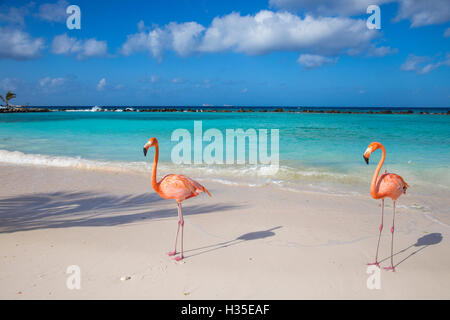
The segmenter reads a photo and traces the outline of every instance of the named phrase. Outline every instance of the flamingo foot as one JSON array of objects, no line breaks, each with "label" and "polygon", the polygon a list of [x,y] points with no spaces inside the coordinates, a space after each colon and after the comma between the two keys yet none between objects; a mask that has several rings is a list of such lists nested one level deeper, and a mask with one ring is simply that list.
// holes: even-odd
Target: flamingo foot
[{"label": "flamingo foot", "polygon": [[180,261],[185,257],[182,255],[180,256],[179,256],[173,259],[176,261]]},{"label": "flamingo foot", "polygon": [[394,272],[395,272],[395,268],[392,266],[388,267],[384,267],[384,269],[388,271],[391,270]]},{"label": "flamingo foot", "polygon": [[169,257],[170,256],[174,256],[176,253],[176,251],[172,251],[167,253]]},{"label": "flamingo foot", "polygon": [[379,264],[376,260],[376,262],[366,264],[369,265],[375,265],[379,268],[380,268]]}]

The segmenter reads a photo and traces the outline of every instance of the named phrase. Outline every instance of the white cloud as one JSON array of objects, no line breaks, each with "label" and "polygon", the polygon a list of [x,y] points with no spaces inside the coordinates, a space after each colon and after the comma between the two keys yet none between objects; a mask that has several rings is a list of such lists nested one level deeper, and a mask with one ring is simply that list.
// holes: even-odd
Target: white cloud
[{"label": "white cloud", "polygon": [[10,59],[19,60],[24,60],[38,58],[41,54],[41,52],[44,48],[44,40],[41,38],[33,38],[27,33],[20,30],[16,30],[8,28],[0,28],[0,59],[6,58]]},{"label": "white cloud", "polygon": [[6,12],[0,12],[0,23],[5,23],[18,25],[23,28],[25,25],[25,16],[29,15],[30,9],[35,5],[32,2],[22,7],[3,7],[9,10]]},{"label": "white cloud", "polygon": [[67,81],[68,79],[67,78],[59,77],[54,78],[48,77],[44,77],[39,80],[39,84],[38,89],[40,89],[42,93],[43,92],[47,93],[52,92],[56,92],[66,88]]},{"label": "white cloud", "polygon": [[160,31],[155,30],[148,33],[144,32],[140,32],[136,34],[128,35],[126,42],[122,46],[121,53],[127,56],[135,52],[139,52],[148,51],[152,56],[160,59],[163,52],[163,45],[159,42],[160,35]]},{"label": "white cloud", "polygon": [[98,82],[97,87],[97,91],[103,91],[106,85],[106,78],[103,78]]},{"label": "white cloud", "polygon": [[160,61],[165,50],[172,50],[183,56],[195,53],[207,53],[228,51],[239,52],[251,55],[256,55],[279,51],[289,51],[323,55],[334,55],[353,52],[361,52],[369,48],[371,40],[378,36],[378,32],[367,29],[365,20],[336,17],[323,17],[315,18],[308,15],[303,18],[288,12],[276,12],[263,10],[253,15],[242,16],[238,13],[233,13],[220,17],[214,18],[210,26],[206,28],[195,22],[191,22],[179,24],[172,22],[165,26],[156,28],[147,32],[140,32],[128,36],[121,50],[124,55],[129,55],[135,52],[148,52]]},{"label": "white cloud", "polygon": [[366,10],[369,5],[382,5],[387,3],[398,2],[398,12],[395,21],[406,19],[411,20],[411,27],[416,27],[428,25],[444,23],[450,20],[450,2],[447,0],[433,0],[429,1],[419,0],[269,0],[270,6],[278,9],[289,10],[295,12],[301,12],[320,16],[339,15],[337,16],[367,15]]},{"label": "white cloud", "polygon": [[390,55],[398,53],[398,49],[396,48],[392,48],[389,46],[382,46],[378,47],[374,47],[369,50],[368,53],[369,56],[382,57],[387,56],[385,55]]},{"label": "white cloud", "polygon": [[248,88],[243,88],[241,91],[241,93],[247,93],[248,92]]},{"label": "white cloud", "polygon": [[46,77],[41,79],[40,78],[39,85],[42,87],[52,88],[57,87],[63,85],[66,81],[66,79],[61,77],[56,78]]},{"label": "white cloud", "polygon": [[297,60],[297,62],[305,68],[307,69],[311,69],[319,67],[326,64],[332,64],[336,63],[338,59],[336,58],[331,58],[323,56],[317,55],[305,54],[301,54]]},{"label": "white cloud", "polygon": [[65,54],[74,53],[78,52],[82,50],[81,41],[68,37],[67,34],[61,34],[63,35],[55,36],[52,43],[52,52],[55,54]]},{"label": "white cloud", "polygon": [[279,9],[289,10],[295,12],[300,11],[317,15],[341,15],[345,16],[354,15],[362,15],[366,14],[367,7],[370,5],[379,5],[393,1],[395,0],[270,0],[269,2],[270,6]]},{"label": "white cloud", "polygon": [[450,27],[446,29],[444,33],[444,37],[447,37],[445,38],[450,37]]},{"label": "white cloud", "polygon": [[407,59],[401,67],[401,70],[406,71],[415,71],[419,69],[419,65],[427,61],[430,58],[426,57],[416,56],[412,54],[410,54]]},{"label": "white cloud", "polygon": [[107,45],[106,41],[97,41],[96,39],[78,40],[75,38],[68,37],[66,33],[55,37],[54,38],[52,44],[52,52],[55,54],[63,54],[67,55],[76,54],[77,59],[83,59],[93,57],[101,57],[107,55]]},{"label": "white cloud", "polygon": [[97,56],[97,57],[106,55],[107,53],[107,45],[106,41],[98,41],[95,39],[89,39],[84,42],[84,46],[83,49],[81,53],[81,57],[93,57]]},{"label": "white cloud", "polygon": [[302,18],[287,12],[275,12],[264,10],[254,15],[241,16],[235,12],[223,17],[215,18],[205,34],[200,50],[206,52],[214,52],[228,50],[250,54],[262,54],[277,51],[307,51],[311,53],[328,55],[337,54],[355,47],[365,47],[378,34],[367,29],[365,21],[346,18],[316,18],[309,16]]},{"label": "white cloud", "polygon": [[450,55],[448,52],[444,58],[437,61],[432,61],[433,59],[429,57],[423,56],[417,56],[410,54],[405,62],[401,67],[401,70],[406,71],[413,71],[419,74],[426,74],[442,66],[450,66]]},{"label": "white cloud", "polygon": [[399,21],[405,19],[411,20],[411,27],[417,27],[429,25],[438,24],[444,23],[450,20],[450,2],[447,0],[434,0],[430,1],[416,0],[399,0],[399,10],[397,15],[394,21]]},{"label": "white cloud", "polygon": [[40,5],[36,14],[35,12],[35,16],[42,20],[50,22],[65,22],[68,16],[66,10],[69,4],[66,0],[60,0],[55,3],[45,3]]},{"label": "white cloud", "polygon": [[129,55],[135,52],[147,52],[151,55],[159,60],[162,60],[162,55],[165,50],[175,50],[179,55],[184,56],[191,54],[198,45],[199,36],[205,28],[196,22],[181,23],[180,24],[172,22],[161,28],[158,27],[149,31],[145,31],[146,28],[142,20],[138,25],[139,32],[138,33],[127,36],[127,41],[122,45],[121,52],[125,55]]}]

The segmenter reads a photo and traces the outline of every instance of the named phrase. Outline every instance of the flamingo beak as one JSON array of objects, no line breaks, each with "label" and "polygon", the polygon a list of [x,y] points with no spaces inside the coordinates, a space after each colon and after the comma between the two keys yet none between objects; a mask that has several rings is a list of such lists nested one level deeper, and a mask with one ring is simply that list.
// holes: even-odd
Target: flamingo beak
[{"label": "flamingo beak", "polygon": [[364,155],[363,156],[363,157],[367,165],[369,164],[369,158]]},{"label": "flamingo beak", "polygon": [[148,149],[147,150],[144,146],[143,150],[144,156],[146,156]]}]

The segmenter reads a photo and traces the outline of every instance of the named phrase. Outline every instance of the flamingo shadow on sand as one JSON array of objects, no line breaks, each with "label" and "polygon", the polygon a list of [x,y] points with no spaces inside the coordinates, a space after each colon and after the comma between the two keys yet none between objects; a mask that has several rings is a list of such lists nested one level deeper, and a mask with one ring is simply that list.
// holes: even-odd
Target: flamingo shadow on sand
[{"label": "flamingo shadow on sand", "polygon": [[[188,258],[203,254],[220,249],[221,249],[244,242],[252,240],[263,239],[270,237],[275,236],[274,230],[281,228],[283,226],[278,226],[265,230],[247,233],[240,236],[234,239],[222,242],[211,245],[183,251],[186,252],[191,252],[195,251],[202,250],[202,251],[195,253],[185,257],[185,259]],[[203,251],[202,249],[207,249]]]},{"label": "flamingo shadow on sand", "polygon": [[[172,208],[161,208],[162,200],[158,195],[145,193],[136,195],[132,194],[116,195],[93,192],[61,192],[26,194],[5,198],[0,198],[0,233],[8,233],[33,230],[55,228],[90,227],[128,225],[148,223],[154,221],[176,217],[176,210]],[[223,204],[217,203],[208,205],[191,205],[186,208],[185,215],[192,215],[205,214],[237,208],[239,204]]]},{"label": "flamingo shadow on sand", "polygon": [[[403,259],[397,263],[394,267],[396,267],[405,261],[431,245],[435,245],[441,242],[443,238],[441,233],[433,233],[422,236],[415,243],[401,250],[394,254],[394,256],[405,252],[414,247],[419,248],[411,253]],[[386,258],[380,261],[380,263],[389,259],[389,257]]]}]

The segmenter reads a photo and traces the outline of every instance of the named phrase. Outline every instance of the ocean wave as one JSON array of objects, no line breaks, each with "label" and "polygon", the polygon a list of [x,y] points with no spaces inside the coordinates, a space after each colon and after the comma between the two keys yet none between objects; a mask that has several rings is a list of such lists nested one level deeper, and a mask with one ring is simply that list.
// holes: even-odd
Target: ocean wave
[{"label": "ocean wave", "polygon": [[[216,165],[212,166],[204,165],[177,165],[165,162],[160,162],[158,167],[161,174],[172,172],[176,170],[200,177],[222,178],[223,181],[241,182],[245,181],[254,186],[259,186],[269,183],[280,184],[298,181],[310,182],[317,181],[324,181],[345,182],[350,183],[359,181],[359,179],[348,175],[307,168],[293,168],[285,166],[275,167],[277,166],[251,165]],[[80,157],[58,156],[39,154],[29,154],[18,151],[14,151],[0,150],[0,162],[5,163],[19,165],[47,166],[49,167],[74,168],[88,170],[146,172],[151,170],[152,163],[143,161],[127,162],[103,160],[91,160]]]},{"label": "ocean wave", "polygon": [[[212,166],[204,165],[180,165],[161,161],[158,166],[159,176],[174,172],[179,172],[197,179],[206,179],[228,185],[244,185],[250,187],[262,187],[270,185],[277,186],[287,190],[296,191],[311,191],[323,193],[349,195],[359,194],[359,190],[367,189],[370,178],[360,172],[354,171],[349,173],[334,172],[325,168],[316,168],[281,166],[280,167],[259,165],[216,165]],[[93,160],[80,157],[60,156],[37,154],[29,154],[16,151],[0,150],[0,163],[19,165],[24,165],[80,169],[85,170],[116,172],[147,173],[152,170],[153,161],[125,161]],[[415,179],[414,190],[418,191],[421,185]],[[423,182],[423,188],[430,188],[427,182]]]},{"label": "ocean wave", "polygon": [[66,168],[73,168],[91,170],[126,170],[121,163],[112,164],[112,162],[95,160],[89,160],[78,157],[54,156],[39,154],[27,154],[17,151],[0,150],[0,162],[9,164],[22,165],[42,166]]}]

